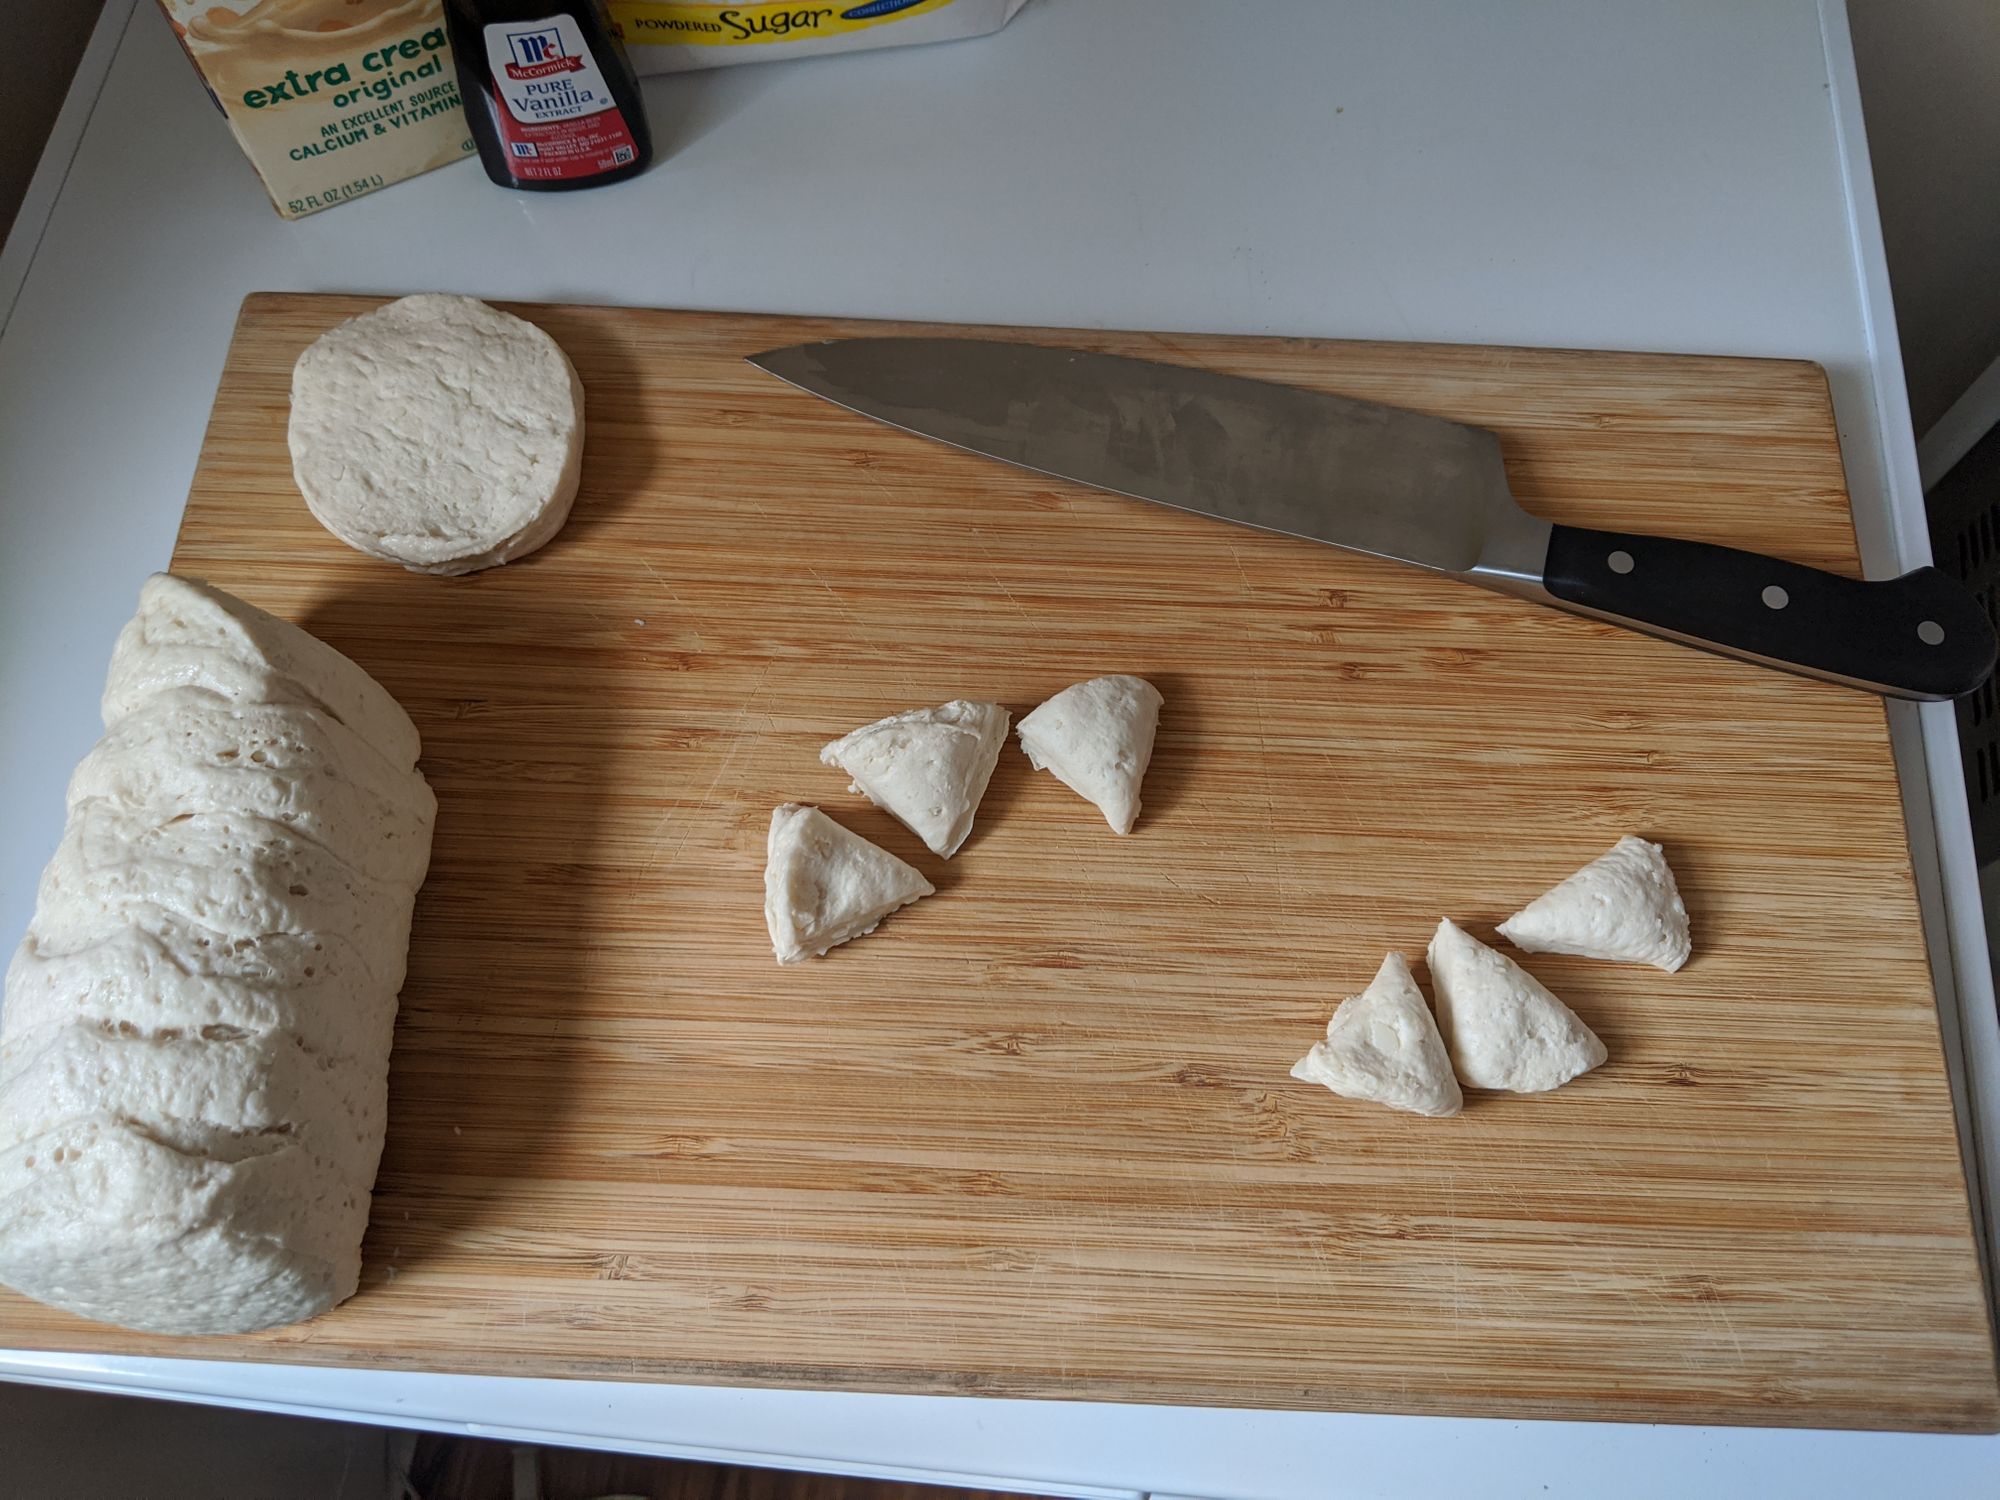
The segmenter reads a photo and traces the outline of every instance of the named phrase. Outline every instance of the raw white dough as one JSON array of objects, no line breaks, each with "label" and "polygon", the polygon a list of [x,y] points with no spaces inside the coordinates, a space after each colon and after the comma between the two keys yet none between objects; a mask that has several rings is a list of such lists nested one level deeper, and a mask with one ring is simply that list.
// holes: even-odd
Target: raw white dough
[{"label": "raw white dough", "polygon": [[1152,685],[1137,677],[1114,674],[1067,687],[1024,717],[1016,730],[1034,768],[1050,770],[1059,780],[1099,807],[1114,833],[1129,834],[1140,811],[1140,787],[1152,754],[1162,697]]},{"label": "raw white dough", "polygon": [[166,1332],[237,1333],[314,1316],[353,1292],[384,1125],[387,1063],[414,898],[427,867],[434,799],[415,768],[421,745],[402,708],[360,668],[300,629],[207,586],[158,575],[119,640],[104,698],[107,735],[73,775],[64,836],[41,881],[31,926],[9,965],[0,1022],[0,1282],[80,1315]]},{"label": "raw white dough", "polygon": [[0,1281],[46,1303],[101,1321],[163,1333],[227,1334],[281,1325],[316,1315],[352,1294],[358,1282],[369,1196],[325,1160],[294,1144],[236,1161],[187,1155],[108,1115],[91,1115],[0,1151]]},{"label": "raw white dough", "polygon": [[1626,835],[1604,855],[1576,872],[1499,926],[1498,931],[1519,949],[1650,964],[1671,972],[1685,965],[1692,948],[1688,915],[1660,845]]},{"label": "raw white dough", "polygon": [[1523,1093],[1549,1091],[1606,1061],[1607,1052],[1601,1041],[1568,1007],[1510,959],[1480,942],[1447,919],[1441,921],[1429,945],[1428,959],[1437,1005],[1437,1021],[1458,1076],[1466,1086]]},{"label": "raw white dough", "polygon": [[329,934],[266,934],[255,940],[230,940],[152,907],[133,910],[131,922],[68,951],[33,933],[19,946],[7,970],[1,1048],[38,1045],[49,1033],[72,1023],[158,1034],[220,1027],[251,1032],[286,1031],[319,1055],[340,1059],[371,1059],[387,1054],[403,972],[403,960],[371,933],[381,975],[361,960],[354,940]]},{"label": "raw white dough", "polygon": [[997,704],[956,699],[939,706],[895,714],[855,730],[821,749],[821,762],[846,772],[857,790],[912,829],[934,853],[949,859],[964,844],[1006,738],[1010,715]]},{"label": "raw white dough", "polygon": [[1328,1023],[1326,1037],[1290,1070],[1301,1081],[1320,1084],[1337,1094],[1431,1117],[1455,1116],[1462,1109],[1462,1094],[1440,1034],[1403,954],[1391,951],[1367,989],[1341,1002]]},{"label": "raw white dough", "polygon": [[416,729],[398,702],[356,663],[304,630],[207,584],[169,574],[154,574],[142,585],[138,610],[118,636],[101,705],[104,724],[112,727],[157,692],[176,687],[201,687],[247,704],[299,704],[320,709],[377,749],[398,770],[414,769],[421,749]]},{"label": "raw white dough", "polygon": [[236,705],[205,690],[181,688],[159,692],[109,730],[74,771],[67,794],[72,807],[97,799],[136,809],[156,808],[180,812],[253,812],[323,846],[343,861],[378,879],[420,882],[426,869],[436,799],[414,770],[397,770],[352,732],[317,710],[299,706]]},{"label": "raw white dough", "polygon": [[363,1191],[372,1183],[381,1150],[386,1112],[386,1073],[372,1061],[319,1057],[287,1032],[250,1033],[219,1026],[175,1035],[146,1035],[73,1022],[26,1048],[0,1047],[0,1149],[93,1114],[110,1115],[187,1154],[234,1160],[293,1143],[325,1159]]},{"label": "raw white dough", "polygon": [[833,821],[815,807],[787,803],[773,811],[767,839],[765,915],[778,962],[797,963],[874,930],[885,916],[935,891],[933,886],[912,866]]},{"label": "raw white dough", "polygon": [[297,485],[313,513],[330,532],[356,549],[423,573],[458,574],[503,563],[539,548],[561,528],[577,492],[583,443],[583,390],[569,361],[553,339],[533,324],[463,295],[424,294],[401,299],[330,329],[303,352],[294,367],[288,437]]},{"label": "raw white dough", "polygon": [[366,941],[368,950],[406,947],[412,889],[370,880],[341,863],[322,847],[294,836],[280,825],[245,814],[189,813],[162,820],[165,814],[91,800],[73,808],[62,839],[41,877],[33,929],[51,942],[75,944],[130,923],[136,907],[160,907],[226,938],[256,940],[271,932],[329,932]]}]

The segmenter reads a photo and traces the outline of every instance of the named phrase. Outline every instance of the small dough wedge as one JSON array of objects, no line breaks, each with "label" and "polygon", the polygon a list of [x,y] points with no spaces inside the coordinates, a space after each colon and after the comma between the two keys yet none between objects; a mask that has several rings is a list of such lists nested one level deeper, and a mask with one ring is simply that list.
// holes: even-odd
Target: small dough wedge
[{"label": "small dough wedge", "polygon": [[1524,952],[1565,954],[1598,959],[1650,964],[1672,973],[1680,969],[1691,954],[1690,923],[1672,872],[1659,845],[1626,835],[1611,850],[1561,882],[1497,927],[1500,934]]},{"label": "small dough wedge", "polygon": [[1115,834],[1129,834],[1140,812],[1140,788],[1151,759],[1163,698],[1149,682],[1130,675],[1109,675],[1073,685],[1046,701],[1022,719],[1017,730],[1023,748],[1036,770],[1045,769],[1100,809]]},{"label": "small dough wedge", "polygon": [[1439,1031],[1403,953],[1389,952],[1369,987],[1339,1004],[1328,1024],[1326,1037],[1291,1069],[1292,1077],[1321,1085],[1339,1095],[1429,1117],[1448,1117],[1460,1113],[1464,1099]]},{"label": "small dough wedge", "polygon": [[941,705],[894,714],[853,731],[821,749],[821,762],[848,774],[853,787],[915,832],[932,852],[950,859],[966,841],[1007,735],[1010,715],[996,703],[954,700]]},{"label": "small dough wedge", "polygon": [[1460,1081],[1466,1086],[1521,1093],[1547,1092],[1602,1064],[1609,1054],[1600,1039],[1560,1000],[1505,955],[1478,941],[1447,918],[1441,921],[1429,945],[1427,958],[1436,997],[1439,1028]]},{"label": "small dough wedge", "polygon": [[912,866],[832,820],[816,807],[786,803],[773,811],[767,838],[765,915],[774,950],[780,964],[798,963],[872,931],[890,914],[934,892],[934,887]]},{"label": "small dough wedge", "polygon": [[455,575],[495,566],[536,550],[561,530],[578,490],[583,442],[583,388],[569,359],[546,331],[470,297],[425,293],[401,299],[337,325],[305,349],[294,366],[288,438],[296,483],[312,513],[332,534],[358,551],[425,573]]}]

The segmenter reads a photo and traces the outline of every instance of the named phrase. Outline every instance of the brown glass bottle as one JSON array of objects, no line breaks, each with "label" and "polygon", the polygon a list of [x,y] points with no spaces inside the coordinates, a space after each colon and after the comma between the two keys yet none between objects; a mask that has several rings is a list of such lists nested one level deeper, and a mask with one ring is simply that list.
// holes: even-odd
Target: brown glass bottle
[{"label": "brown glass bottle", "polygon": [[650,137],[636,78],[602,0],[445,0],[445,14],[468,123],[489,177],[499,185],[533,191],[562,191],[617,182],[643,171],[651,161]]}]

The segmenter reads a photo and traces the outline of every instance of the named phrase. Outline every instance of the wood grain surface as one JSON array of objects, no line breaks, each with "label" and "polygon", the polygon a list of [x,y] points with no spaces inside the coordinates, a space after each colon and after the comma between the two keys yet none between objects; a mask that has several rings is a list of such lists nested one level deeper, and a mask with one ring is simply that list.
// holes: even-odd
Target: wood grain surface
[{"label": "wood grain surface", "polygon": [[[887,429],[798,392],[742,362],[763,347],[869,329],[821,320],[522,305],[572,356],[589,394],[582,493],[565,533],[528,560],[460,580],[416,576],[348,551],[315,524],[291,484],[285,441],[289,367],[313,336],[374,299],[262,294],[245,303],[172,564],[303,623],[373,671],[413,713],[441,808],[393,1056],[390,1124],[359,1296],[319,1321],[250,1338],[169,1340],[89,1325],[0,1293],[0,1345],[497,1373],[1489,1415],[1994,1430],[2000,1403],[1884,713],[1872,697],[1739,664],[1384,564],[1050,481]],[[1855,548],[1825,380],[1813,364],[1711,358],[1067,332],[1042,337],[1373,397],[1496,427],[1522,500],[1557,521],[1674,532],[1854,572]],[[1341,1100],[1286,1073],[1392,946],[1418,958],[1440,914],[1481,932],[1629,831],[1664,842],[1693,916],[1697,954],[1681,974],[1548,956],[1524,961],[1605,1038],[1611,1062],[1551,1096],[1471,1095],[1462,1117],[1435,1122]],[[1024,711],[1064,684],[1109,670],[1145,674],[1167,698],[1140,825],[1129,839],[1010,747],[963,854],[943,864],[815,759],[821,743],[879,715],[964,694]],[[777,968],[760,917],[768,812],[807,799],[923,868],[940,892],[821,962]]]}]

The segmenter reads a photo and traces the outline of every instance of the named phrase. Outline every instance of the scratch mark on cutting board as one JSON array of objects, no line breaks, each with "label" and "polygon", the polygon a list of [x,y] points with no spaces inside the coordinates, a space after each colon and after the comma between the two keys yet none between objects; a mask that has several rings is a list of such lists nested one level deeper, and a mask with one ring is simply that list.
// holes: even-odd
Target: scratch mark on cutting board
[{"label": "scratch mark on cutting board", "polygon": [[[1274,778],[1268,732],[1270,701],[1270,679],[1268,667],[1252,652],[1255,661],[1257,761],[1264,811],[1262,822],[1263,843],[1271,880],[1275,883],[1278,909],[1288,918],[1297,919],[1301,914],[1289,872],[1293,862],[1281,847],[1276,807]],[[1293,974],[1296,979],[1307,980],[1311,973],[1304,946],[1292,949]]]},{"label": "scratch mark on cutting board", "polygon": [[1463,1257],[1461,1247],[1458,1190],[1458,1173],[1448,1170],[1446,1182],[1446,1212],[1447,1242],[1450,1265],[1450,1314],[1454,1331],[1464,1325],[1463,1292]]},{"label": "scratch mark on cutting board", "polygon": [[1205,892],[1198,890],[1191,890],[1173,877],[1173,875],[1163,870],[1162,877],[1168,884],[1185,895],[1192,895],[1197,899],[1211,906],[1220,906],[1219,902]]},{"label": "scratch mark on cutting board", "polygon": [[1028,625],[1033,626],[1035,622],[1033,617],[999,576],[996,559],[987,544],[986,535],[981,527],[973,524],[971,531],[993,584]]},{"label": "scratch mark on cutting board", "polygon": [[[792,566],[808,575],[828,596],[836,608],[855,630],[858,639],[866,639],[866,628],[863,621],[852,611],[840,594],[826,579],[809,559],[792,551],[787,557]],[[768,510],[759,502],[752,500],[751,504],[761,518],[772,525],[773,535],[784,536],[785,530],[773,522]]]},{"label": "scratch mark on cutting board", "polygon": [[832,587],[811,562],[800,560],[800,565],[804,570],[827,594],[841,614],[855,629],[857,636],[865,635],[865,626],[844,601],[838,591]]},{"label": "scratch mark on cutting board", "polygon": [[1738,1365],[1742,1366],[1745,1362],[1744,1350],[1725,1302],[1718,1297],[1707,1304],[1712,1310],[1723,1331],[1729,1339],[1735,1354]]},{"label": "scratch mark on cutting board", "polygon": [[[1258,762],[1266,809],[1266,832],[1271,834],[1275,816],[1269,758],[1268,731],[1269,685],[1268,670],[1256,645],[1251,613],[1245,611],[1240,613],[1242,637],[1246,655],[1253,664],[1257,692],[1256,707]],[[1254,591],[1235,544],[1229,544],[1228,550],[1240,580],[1239,597],[1248,598]]]},{"label": "scratch mark on cutting board", "polygon": [[729,742],[708,785],[692,809],[670,809],[663,814],[650,837],[653,845],[643,869],[650,870],[659,862],[660,836],[677,811],[686,811],[685,826],[668,858],[670,863],[676,862],[701,821],[693,812],[713,802],[715,790],[734,763],[745,742],[741,731],[746,720],[764,707],[763,692],[772,667],[767,663],[746,695],[734,718],[725,732]]},{"label": "scratch mark on cutting board", "polygon": [[[792,566],[809,576],[826,594],[853,631],[856,642],[871,640],[868,629],[865,623],[848,605],[837,589],[833,587],[810,560],[793,552],[788,559]],[[911,672],[903,669],[897,677],[903,692],[914,698],[922,696],[922,690]],[[769,521],[769,515],[763,506],[752,501],[759,514]],[[896,653],[895,662],[900,666],[903,658],[902,653]]]},{"label": "scratch mark on cutting board", "polygon": [[693,622],[694,615],[679,594],[647,559],[639,557],[638,562],[653,579],[679,611],[679,617],[685,621],[698,649],[705,653],[709,650],[707,642]]},{"label": "scratch mark on cutting board", "polygon": [[[1236,546],[1232,542],[1228,549],[1239,576],[1240,584],[1240,596],[1248,598],[1254,591]],[[1248,622],[1246,616],[1245,629],[1246,641],[1250,635]]]}]

